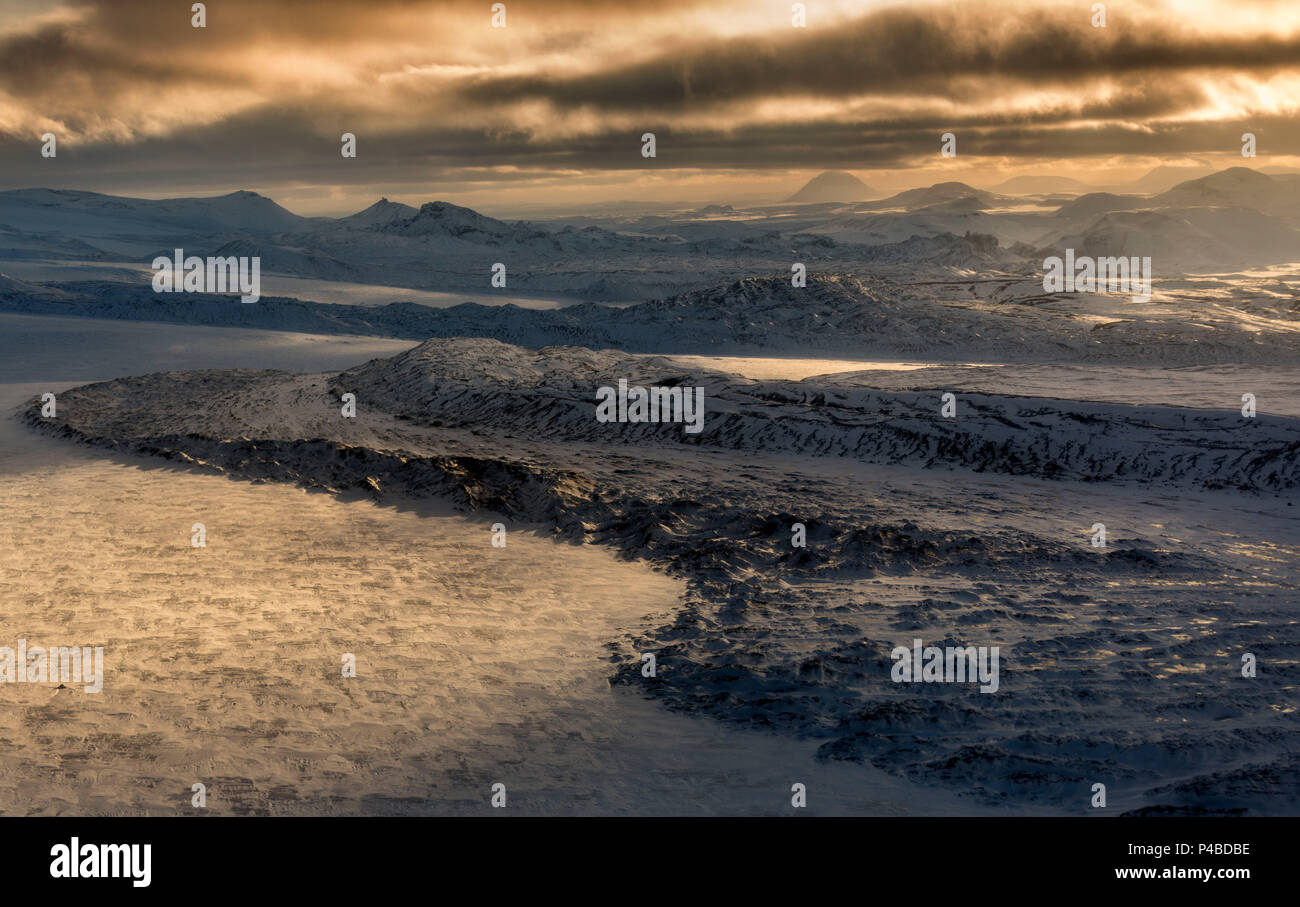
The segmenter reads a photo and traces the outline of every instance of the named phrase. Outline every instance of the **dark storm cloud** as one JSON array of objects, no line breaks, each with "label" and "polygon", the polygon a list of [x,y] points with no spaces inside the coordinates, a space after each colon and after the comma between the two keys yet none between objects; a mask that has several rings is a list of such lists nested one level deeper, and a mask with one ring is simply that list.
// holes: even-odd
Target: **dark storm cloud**
[{"label": "dark storm cloud", "polygon": [[[468,33],[480,45],[491,6],[397,0],[288,0],[278,3],[231,0],[208,4],[208,29],[190,28],[189,2],[74,0],[71,14],[0,35],[0,180],[7,185],[162,177],[253,187],[298,182],[352,185],[412,182],[498,166],[502,179],[534,179],[537,173],[690,168],[734,169],[921,166],[937,154],[939,133],[957,131],[963,156],[1067,159],[1092,155],[1182,154],[1230,150],[1243,128],[1220,89],[1234,79],[1264,80],[1300,67],[1300,35],[1222,29],[1193,35],[1170,18],[1152,19],[1143,3],[1112,5],[1108,29],[1090,28],[1086,4],[1046,9],[990,3],[887,9],[822,27],[792,29],[783,3],[766,10],[748,37],[685,37],[671,26],[700,3],[633,2],[616,5],[507,0],[512,31],[498,62],[460,57]],[[637,62],[606,53],[605,45],[635,17],[659,22],[637,46]],[[1274,148],[1294,147],[1296,129],[1276,107],[1249,118],[1257,133],[1268,127]],[[37,122],[63,124],[58,162],[42,160],[36,151]],[[362,149],[356,161],[340,159],[338,135],[355,130]],[[638,154],[641,131],[656,132],[660,155],[649,162]],[[1270,91],[1295,106],[1287,83]],[[549,52],[561,55],[555,65],[534,62]],[[1204,109],[1229,110],[1207,122]]]},{"label": "dark storm cloud", "polygon": [[494,133],[447,124],[362,142],[357,160],[341,160],[335,142],[319,138],[313,121],[290,109],[262,109],[179,135],[129,144],[67,148],[56,163],[39,158],[30,142],[0,142],[0,170],[11,185],[51,184],[63,175],[76,174],[72,186],[147,184],[158,179],[199,180],[213,187],[262,189],[301,182],[363,186],[457,179],[471,168],[524,168],[522,174],[501,173],[500,179],[535,179],[538,171],[636,171],[671,169],[915,168],[937,161],[940,132],[950,128],[958,133],[962,155],[1034,159],[1065,159],[1104,155],[1171,155],[1233,150],[1247,125],[1273,148],[1300,147],[1300,124],[1290,117],[1255,118],[1248,124],[1233,122],[1168,123],[1140,130],[1109,121],[1083,127],[1063,111],[1029,116],[981,116],[955,124],[929,116],[855,122],[771,123],[726,130],[679,132],[666,125],[658,130],[659,157],[648,161],[639,155],[639,133],[609,132],[575,141],[540,141],[521,133]]},{"label": "dark storm cloud", "polygon": [[32,32],[0,39],[0,87],[18,96],[50,94],[69,89],[69,83],[79,83],[101,92],[123,87],[145,85],[154,80],[172,78],[177,74],[174,66],[152,60],[147,54],[129,54],[96,40],[88,40],[89,36],[84,28],[53,23]]},{"label": "dark storm cloud", "polygon": [[807,32],[792,29],[758,40],[748,38],[704,41],[668,52],[648,61],[568,78],[536,76],[484,78],[464,89],[477,102],[493,103],[524,99],[544,99],[560,107],[586,105],[606,109],[678,109],[692,105],[789,95],[847,96],[945,91],[955,79],[1018,81],[1030,84],[1057,84],[1083,78],[1156,71],[1188,71],[1219,68],[1254,71],[1293,67],[1300,63],[1300,36],[1269,35],[1198,37],[1168,30],[1110,28],[1094,29],[1076,11],[1039,11],[1012,19],[989,4],[954,10],[889,10],[864,17],[850,26]]}]

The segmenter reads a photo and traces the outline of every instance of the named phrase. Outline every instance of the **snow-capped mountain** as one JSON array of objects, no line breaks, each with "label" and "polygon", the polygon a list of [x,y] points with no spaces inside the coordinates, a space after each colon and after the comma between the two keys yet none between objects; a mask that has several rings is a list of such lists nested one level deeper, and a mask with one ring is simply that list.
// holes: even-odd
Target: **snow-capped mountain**
[{"label": "snow-capped mountain", "polygon": [[1294,216],[1300,208],[1300,181],[1289,175],[1271,176],[1247,167],[1234,167],[1197,179],[1183,182],[1153,198],[1155,205],[1166,207],[1191,207],[1212,206],[1253,208],[1263,212]]},{"label": "snow-capped mountain", "polygon": [[356,227],[362,229],[371,227],[388,225],[394,222],[408,220],[418,214],[418,209],[408,205],[389,201],[386,197],[381,199],[369,207],[359,212],[339,219],[340,225]]}]

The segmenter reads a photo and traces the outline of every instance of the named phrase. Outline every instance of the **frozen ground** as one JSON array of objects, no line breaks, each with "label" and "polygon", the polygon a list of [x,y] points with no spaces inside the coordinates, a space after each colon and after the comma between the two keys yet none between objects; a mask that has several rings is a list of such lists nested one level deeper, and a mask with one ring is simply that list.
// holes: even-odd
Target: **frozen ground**
[{"label": "frozen ground", "polygon": [[[439,341],[335,375],[191,372],[112,382],[64,393],[60,419],[28,423],[120,453],[138,452],[248,478],[292,482],[391,502],[433,497],[525,527],[547,527],[569,541],[599,542],[663,568],[688,584],[678,605],[660,624],[607,639],[617,684],[650,693],[674,711],[815,744],[822,763],[880,770],[961,800],[964,809],[1086,812],[1092,783],[1106,783],[1115,812],[1290,813],[1297,809],[1295,562],[1300,546],[1296,499],[1300,422],[1280,415],[1243,421],[1239,413],[971,395],[953,425],[937,419],[931,395],[856,390],[817,383],[753,382],[649,359],[570,348],[536,352],[480,341]],[[593,388],[616,374],[641,383],[705,383],[711,408],[707,431],[694,440],[675,426],[602,426],[591,418]],[[927,644],[1001,646],[1002,688],[992,696],[962,685],[899,685],[889,682],[890,649],[920,636]],[[346,389],[359,397],[358,418],[341,418],[337,399]],[[658,652],[659,677],[641,678],[637,655]],[[808,526],[808,548],[789,546],[794,522]],[[1096,521],[1109,530],[1105,550],[1088,544]],[[1245,653],[1259,659],[1259,677],[1240,676]]]},{"label": "frozen ground", "polygon": [[957,392],[1059,398],[1138,405],[1153,404],[1226,411],[1239,410],[1243,393],[1253,393],[1258,412],[1300,417],[1300,367],[1284,365],[1240,365],[1133,368],[1115,365],[1043,364],[1008,365],[991,363],[943,364],[909,362],[752,357],[670,355],[664,358],[687,367],[723,371],[753,379],[798,381],[815,378],[820,385],[898,391]]},{"label": "frozen ground", "polygon": [[521,295],[502,289],[487,292],[468,291],[453,293],[304,278],[269,275],[262,280],[265,295],[290,297],[326,303],[362,305],[384,305],[394,302],[409,302],[437,308],[444,308],[471,302],[486,306],[512,305],[527,309],[552,309],[574,304],[575,299],[540,295]]},{"label": "frozen ground", "polygon": [[230,296],[206,294],[156,294],[148,287],[106,280],[36,284],[0,274],[0,311],[22,314],[59,315],[411,339],[483,337],[534,348],[562,344],[651,354],[973,364],[1073,364],[1168,368],[1236,365],[1300,367],[1300,338],[1294,291],[1274,276],[1224,275],[1159,283],[1150,303],[1134,303],[1129,296],[1091,293],[1044,295],[1040,278],[1014,274],[936,279],[915,271],[907,278],[829,273],[810,275],[807,287],[793,287],[787,277],[749,278],[675,296],[622,306],[589,303],[549,309],[468,303],[442,308],[408,302],[373,304],[320,303],[266,295],[256,305],[232,305]]},{"label": "frozen ground", "polygon": [[[208,784],[208,811],[219,814],[486,814],[490,784],[506,783],[511,811],[532,814],[772,814],[787,811],[792,782],[809,785],[809,812],[895,814],[971,811],[954,797],[861,766],[829,765],[814,759],[816,743],[733,729],[709,720],[674,714],[609,681],[608,641],[669,619],[685,585],[596,546],[571,547],[514,524],[505,550],[489,546],[490,518],[455,514],[436,502],[387,502],[314,493],[286,485],[249,483],[132,456],[109,457],[35,433],[6,417],[0,425],[0,645],[104,645],[107,667],[103,693],[33,684],[0,684],[8,707],[0,711],[0,814],[187,814],[194,781]],[[0,315],[0,405],[7,412],[29,397],[97,377],[190,365],[335,369],[408,344],[402,342]],[[358,655],[359,677],[341,678],[343,652]],[[192,523],[207,527],[208,547],[190,547]]]},{"label": "frozen ground", "polygon": [[1156,404],[1230,413],[1241,409],[1243,393],[1254,395],[1257,412],[1300,418],[1300,366],[1264,364],[1143,368],[1065,364],[986,366],[927,366],[903,371],[874,364],[860,371],[821,376],[824,382],[846,387],[864,387],[895,391],[957,391],[1037,397],[1060,397],[1135,405]]},{"label": "frozen ground", "polygon": [[[472,302],[487,306],[512,304],[525,308],[547,309],[575,303],[574,299],[518,295],[506,291],[449,293],[389,286],[278,275],[263,273],[261,277],[262,295],[291,297],[318,302],[367,306],[384,305],[395,302],[406,302],[441,308]],[[23,281],[62,282],[113,280],[148,286],[154,273],[145,261],[107,262],[33,259],[18,261],[4,261],[2,270],[9,276]]]},{"label": "frozen ground", "polygon": [[250,330],[238,328],[213,328],[197,331],[167,324],[21,315],[0,313],[0,383],[22,383],[40,379],[63,384],[96,380],[127,373],[144,373],[191,367],[218,368],[281,368],[292,371],[313,371],[397,353],[414,345],[409,341],[369,337],[323,336],[291,332]]}]

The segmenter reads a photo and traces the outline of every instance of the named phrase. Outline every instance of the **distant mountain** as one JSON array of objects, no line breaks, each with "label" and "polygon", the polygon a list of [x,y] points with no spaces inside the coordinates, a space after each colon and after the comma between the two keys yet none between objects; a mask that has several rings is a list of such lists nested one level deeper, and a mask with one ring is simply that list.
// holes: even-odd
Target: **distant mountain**
[{"label": "distant mountain", "polygon": [[416,208],[404,204],[391,202],[385,197],[362,211],[339,219],[341,224],[363,227],[387,224],[400,220],[405,220],[413,217],[419,212]]},{"label": "distant mountain", "polygon": [[1300,183],[1286,176],[1271,176],[1246,167],[1234,167],[1201,178],[1184,182],[1157,196],[1153,201],[1164,206],[1190,207],[1197,206],[1246,207],[1273,213],[1294,215],[1300,199]]},{"label": "distant mountain", "polygon": [[850,173],[842,171],[826,171],[813,178],[794,195],[787,199],[787,203],[809,204],[820,203],[843,203],[860,201],[880,196],[879,192],[866,184]]},{"label": "distant mountain", "polygon": [[189,216],[193,213],[227,227],[255,232],[281,232],[300,228],[311,220],[291,213],[269,198],[253,191],[241,190],[226,195],[208,198],[180,198],[148,203],[148,207],[166,215]]},{"label": "distant mountain", "polygon": [[990,206],[998,202],[999,198],[996,194],[974,188],[962,182],[948,181],[921,188],[906,190],[895,195],[873,203],[872,207],[883,208],[899,207],[911,210],[938,205],[944,205],[960,202],[963,207],[969,209],[973,206]]},{"label": "distant mountain", "polygon": [[21,229],[85,236],[116,236],[149,232],[174,235],[221,230],[270,234],[302,229],[313,223],[313,219],[297,216],[259,193],[243,190],[215,197],[179,198],[156,200],[114,196],[75,190],[55,190],[38,188],[0,192],[0,222]]},{"label": "distant mountain", "polygon": [[1238,166],[1185,181],[1152,196],[1100,192],[1083,195],[1062,205],[1056,213],[1062,217],[1090,217],[1118,211],[1132,211],[1140,209],[1238,208],[1250,209],[1272,215],[1294,216],[1300,204],[1300,180],[1296,175],[1282,173],[1271,175],[1251,168]]},{"label": "distant mountain", "polygon": [[716,204],[706,206],[691,213],[695,216],[709,217],[723,215],[731,215],[736,213],[735,207],[728,205],[717,205]]},{"label": "distant mountain", "polygon": [[1037,195],[1055,193],[1078,193],[1087,189],[1087,185],[1069,177],[1050,175],[1025,175],[1009,179],[993,187],[991,191],[1001,194],[1016,196],[1023,195]]},{"label": "distant mountain", "polygon": [[1065,248],[1072,248],[1080,256],[1149,256],[1157,273],[1186,270],[1207,271],[1245,267],[1283,261],[1300,260],[1300,232],[1277,218],[1243,207],[1194,207],[1131,211],[1113,211],[1103,215],[1083,231],[1064,234],[1042,252],[1059,256]]},{"label": "distant mountain", "polygon": [[631,225],[628,232],[556,222],[546,226],[523,221],[506,222],[448,202],[432,202],[416,208],[384,199],[348,217],[299,217],[254,192],[238,192],[207,199],[143,200],[82,192],[30,189],[0,192],[0,270],[6,261],[148,261],[182,247],[188,254],[260,256],[262,273],[446,291],[488,288],[493,262],[510,262],[509,287],[525,293],[626,302],[661,296],[767,269],[787,261],[793,244],[809,266],[832,256],[834,243],[801,230],[758,229],[730,217],[726,208],[711,209],[707,216]]},{"label": "distant mountain", "polygon": [[[1092,192],[1064,204],[1057,219],[1045,203],[1042,212],[998,211],[1016,200],[954,181],[904,191],[883,200],[835,205],[806,205],[737,216],[723,205],[672,216],[585,218],[578,223],[503,221],[443,200],[414,207],[383,199],[346,218],[299,217],[257,193],[243,191],[210,198],[147,200],[43,189],[0,192],[0,269],[31,279],[49,262],[72,260],[147,263],[180,247],[191,254],[259,256],[264,273],[442,291],[489,289],[494,262],[508,263],[510,293],[607,302],[634,302],[671,296],[746,276],[787,270],[792,259],[824,272],[830,267],[863,277],[890,273],[912,279],[918,274],[1011,267],[1053,239],[1072,239],[1074,247],[1158,256],[1160,272],[1300,261],[1293,219],[1300,208],[1300,178],[1235,168],[1175,186],[1157,198]],[[1154,208],[1162,218],[1117,217]],[[868,191],[853,175],[845,173],[859,192]],[[6,259],[31,265],[4,267]]]},{"label": "distant mountain", "polygon": [[1123,187],[1135,193],[1150,194],[1162,192],[1181,182],[1201,177],[1214,171],[1210,166],[1158,166],[1137,180]]},{"label": "distant mountain", "polygon": [[1096,192],[1083,195],[1061,206],[1056,213],[1059,217],[1092,217],[1113,211],[1132,210],[1151,206],[1152,202],[1146,196],[1132,195],[1121,195],[1104,192]]},{"label": "distant mountain", "polygon": [[511,224],[481,214],[471,209],[439,201],[425,204],[411,217],[392,221],[383,227],[385,232],[408,237],[443,237],[457,239],[478,245],[492,246],[510,244],[559,248],[559,244],[550,233],[520,222]]}]

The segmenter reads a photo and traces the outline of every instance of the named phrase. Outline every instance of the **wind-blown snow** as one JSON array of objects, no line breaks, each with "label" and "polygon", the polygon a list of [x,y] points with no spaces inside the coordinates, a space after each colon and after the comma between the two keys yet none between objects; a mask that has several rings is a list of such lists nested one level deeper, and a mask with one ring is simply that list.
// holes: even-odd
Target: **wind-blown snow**
[{"label": "wind-blown snow", "polygon": [[[963,395],[960,418],[945,424],[932,397],[795,382],[755,382],[642,357],[578,349],[523,350],[483,340],[439,341],[329,377],[257,372],[173,373],[115,381],[63,393],[59,420],[24,414],[31,425],[101,447],[148,454],[245,477],[286,481],[394,500],[433,495],[516,522],[550,525],[561,538],[600,542],[660,565],[688,583],[676,615],[657,629],[615,640],[611,654],[619,682],[652,694],[671,708],[820,741],[824,760],[865,761],[894,774],[976,795],[980,802],[1014,802],[1082,812],[1093,781],[1106,782],[1121,809],[1286,812],[1296,803],[1278,792],[1298,773],[1294,712],[1294,558],[1300,547],[1295,511],[1298,420],[1042,399]],[[640,383],[703,383],[709,401],[704,433],[695,441],[678,427],[595,423],[593,389],[619,375]],[[992,696],[961,686],[901,686],[889,682],[889,650],[918,636],[935,645],[1001,645],[1002,690]],[[1240,677],[1240,655],[1250,651],[1268,668],[1251,680]],[[639,652],[658,652],[659,677],[641,678]],[[1111,530],[1109,547],[1095,550],[1087,540],[1096,520]],[[357,393],[358,418],[339,417],[338,396]],[[794,522],[807,525],[808,548],[789,546]]]}]

